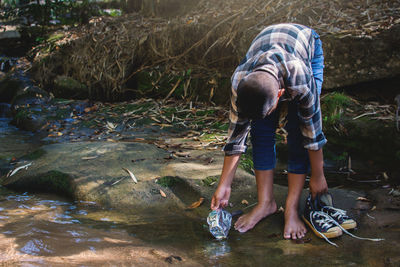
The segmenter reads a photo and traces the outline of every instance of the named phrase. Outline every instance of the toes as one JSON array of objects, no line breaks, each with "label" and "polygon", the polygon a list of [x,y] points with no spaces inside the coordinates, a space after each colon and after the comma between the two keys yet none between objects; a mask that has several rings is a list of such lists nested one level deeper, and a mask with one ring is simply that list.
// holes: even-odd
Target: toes
[{"label": "toes", "polygon": [[296,233],[292,233],[291,236],[292,239],[295,240],[297,239]]},{"label": "toes", "polygon": [[304,236],[302,232],[298,232],[297,235],[298,240],[299,239],[303,238],[303,236]]},{"label": "toes", "polygon": [[284,233],[284,239],[290,239],[291,237],[290,233]]}]

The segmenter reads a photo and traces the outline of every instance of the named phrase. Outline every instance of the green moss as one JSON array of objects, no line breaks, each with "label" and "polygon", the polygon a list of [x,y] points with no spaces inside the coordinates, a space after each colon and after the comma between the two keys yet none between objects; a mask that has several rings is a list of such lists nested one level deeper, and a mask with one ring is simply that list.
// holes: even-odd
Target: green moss
[{"label": "green moss", "polygon": [[211,126],[212,129],[215,129],[223,131],[227,131],[229,127],[229,123],[217,122],[215,124],[214,122]]},{"label": "green moss", "polygon": [[97,126],[97,122],[93,120],[82,120],[79,125],[79,128],[90,128],[96,126]]},{"label": "green moss", "polygon": [[67,118],[69,118],[72,111],[71,110],[68,106],[67,108],[60,108],[55,111],[56,112],[47,117],[47,119],[55,120],[59,120]]},{"label": "green moss", "polygon": [[175,177],[169,176],[165,176],[165,177],[158,178],[156,183],[162,186],[163,187],[171,187],[180,182],[180,179],[179,179]]},{"label": "green moss", "polygon": [[22,178],[18,180],[7,185],[9,187],[13,189],[26,190],[32,192],[45,192],[54,193],[66,196],[72,198],[74,194],[74,188],[71,177],[67,174],[61,172],[59,171],[53,170],[46,173],[37,176]]},{"label": "green moss", "polygon": [[35,160],[41,157],[46,154],[46,151],[42,149],[38,149],[27,155],[23,156],[24,159],[29,160]]},{"label": "green moss", "polygon": [[323,117],[324,122],[329,124],[330,123],[334,123],[341,119],[346,107],[350,106],[351,102],[352,104],[352,99],[348,96],[342,93],[335,92],[330,94],[323,97],[321,101],[321,106]]},{"label": "green moss", "polygon": [[61,98],[55,98],[54,97],[53,102],[60,104],[67,104],[73,102],[73,100]]},{"label": "green moss", "polygon": [[242,154],[239,164],[239,167],[246,171],[247,172],[251,174],[255,173],[254,172],[254,166],[252,158],[252,149],[250,148],[245,152],[247,153]]},{"label": "green moss", "polygon": [[149,125],[153,123],[154,123],[156,122],[149,118],[141,118],[143,119],[139,119],[136,121],[136,125],[138,126]]},{"label": "green moss", "polygon": [[28,110],[24,109],[19,109],[17,113],[14,118],[17,120],[19,120],[27,117],[29,114]]},{"label": "green moss", "polygon": [[57,33],[50,35],[48,39],[46,40],[49,42],[55,42],[63,38],[64,36],[64,34],[62,33]]}]

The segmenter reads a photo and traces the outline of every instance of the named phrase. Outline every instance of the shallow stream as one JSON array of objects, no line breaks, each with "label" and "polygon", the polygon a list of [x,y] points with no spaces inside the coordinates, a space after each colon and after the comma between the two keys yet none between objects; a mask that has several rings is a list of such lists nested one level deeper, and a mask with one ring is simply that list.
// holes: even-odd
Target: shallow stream
[{"label": "shallow stream", "polygon": [[[193,212],[172,213],[167,211],[163,214],[156,214],[151,211],[139,214],[132,210],[120,211],[102,207],[93,202],[72,201],[53,195],[10,191],[0,186],[0,265],[21,266],[113,266],[150,265],[154,266],[176,264],[191,266],[199,265],[208,266],[274,266],[278,264],[297,266],[317,265],[321,266],[346,265],[382,266],[391,262],[392,258],[397,259],[400,228],[388,229],[381,227],[374,227],[364,223],[356,233],[360,235],[385,238],[387,241],[377,243],[357,240],[345,236],[335,241],[340,248],[333,247],[310,233],[306,236],[312,240],[303,244],[282,239],[283,221],[283,214],[274,214],[271,219],[263,220],[255,229],[243,235],[232,230],[228,239],[224,241],[216,241],[208,232],[205,217]],[[2,119],[0,127],[0,147],[3,160],[9,160],[13,157],[18,157],[39,146],[30,133],[20,131],[8,125],[8,120]],[[363,214],[359,211],[353,211],[359,220]]]}]

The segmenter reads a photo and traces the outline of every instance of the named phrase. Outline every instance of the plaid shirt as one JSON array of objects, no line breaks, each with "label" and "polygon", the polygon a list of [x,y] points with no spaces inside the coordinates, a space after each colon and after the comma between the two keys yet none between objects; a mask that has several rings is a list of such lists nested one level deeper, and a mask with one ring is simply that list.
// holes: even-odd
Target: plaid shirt
[{"label": "plaid shirt", "polygon": [[298,101],[299,105],[298,113],[301,131],[304,137],[303,141],[305,149],[316,150],[321,148],[327,141],[322,131],[322,124],[319,97],[312,71],[311,62],[314,52],[314,37],[311,29],[302,25],[294,24],[277,24],[265,28],[253,41],[245,57],[236,69],[231,80],[232,84],[231,105],[230,113],[229,117],[230,123],[227,142],[223,149],[226,155],[231,155],[245,152],[247,148],[246,141],[250,128],[250,123],[249,119],[239,116],[236,104],[237,92],[237,86],[243,77],[255,70],[262,70],[267,71],[277,78],[281,87],[286,89],[284,96],[290,100]]}]

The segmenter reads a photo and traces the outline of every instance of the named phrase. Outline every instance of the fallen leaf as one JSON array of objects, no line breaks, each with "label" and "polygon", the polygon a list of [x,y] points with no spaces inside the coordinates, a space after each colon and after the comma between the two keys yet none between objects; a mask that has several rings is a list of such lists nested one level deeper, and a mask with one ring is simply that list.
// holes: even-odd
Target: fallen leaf
[{"label": "fallen leaf", "polygon": [[15,169],[10,171],[7,175],[6,177],[10,177],[17,173],[19,170],[23,169],[27,170],[30,165],[31,167],[32,163],[33,162],[31,162],[27,164],[16,168]]},{"label": "fallen leaf", "polygon": [[372,201],[364,197],[359,197],[356,199],[360,201],[370,202]]},{"label": "fallen leaf", "polygon": [[127,172],[135,183],[138,183],[138,181],[135,176],[131,171],[126,168],[121,168]]},{"label": "fallen leaf", "polygon": [[99,156],[89,156],[87,157],[83,157],[80,159],[85,160],[89,160],[97,158]]},{"label": "fallen leaf", "polygon": [[198,201],[194,202],[189,206],[188,205],[187,209],[194,209],[198,207],[203,203],[204,199],[203,197],[200,197]]},{"label": "fallen leaf", "polygon": [[375,210],[376,208],[376,206],[373,206],[371,209],[371,211]]},{"label": "fallen leaf", "polygon": [[159,191],[162,197],[166,198],[167,197],[166,193],[162,190],[160,189]]},{"label": "fallen leaf", "polygon": [[241,204],[248,205],[249,204],[247,200],[245,199],[244,198],[241,202]]},{"label": "fallen leaf", "polygon": [[386,180],[390,179],[389,178],[386,172],[383,172],[383,178]]}]

